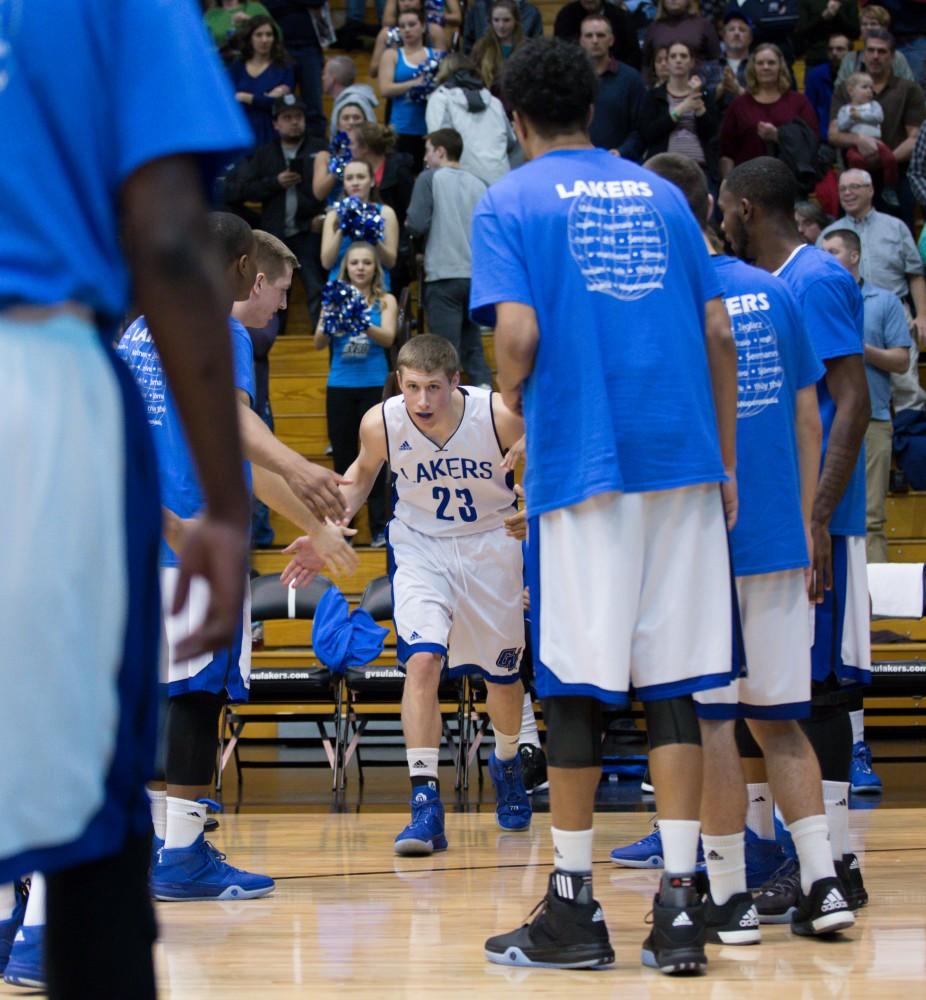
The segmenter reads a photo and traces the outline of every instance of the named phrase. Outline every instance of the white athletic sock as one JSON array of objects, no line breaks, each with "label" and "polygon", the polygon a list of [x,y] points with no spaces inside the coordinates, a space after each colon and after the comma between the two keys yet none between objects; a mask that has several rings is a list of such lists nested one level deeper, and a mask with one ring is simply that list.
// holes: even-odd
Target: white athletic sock
[{"label": "white athletic sock", "polygon": [[439,747],[429,748],[407,748],[406,754],[409,773],[411,778],[425,777],[438,778]]},{"label": "white athletic sock", "polygon": [[0,884],[0,921],[4,921],[8,920],[12,917],[16,902],[16,893],[13,883]]},{"label": "white athletic sock", "polygon": [[847,853],[849,838],[848,834],[849,818],[848,802],[849,798],[849,783],[823,780],[822,784],[825,810],[829,831],[832,856],[833,860],[841,860],[843,855]]},{"label": "white athletic sock", "polygon": [[46,919],[46,885],[44,875],[35,871],[31,876],[31,881],[25,914],[23,922],[24,926],[44,926]]},{"label": "white athletic sock", "polygon": [[864,742],[864,709],[849,712],[852,729],[852,738],[853,744]]},{"label": "white athletic sock", "polygon": [[510,761],[517,755],[519,743],[519,734],[510,735],[500,732],[497,728],[493,726],[495,739],[495,756],[500,761]]},{"label": "white athletic sock", "polygon": [[166,814],[165,849],[189,848],[203,832],[207,814],[207,808],[204,804],[171,796],[166,796]]},{"label": "white athletic sock", "polygon": [[808,893],[814,882],[822,878],[835,876],[835,870],[830,848],[830,835],[827,816],[816,815],[803,818],[790,824],[789,829],[799,858],[801,885],[804,893]]},{"label": "white athletic sock", "polygon": [[522,711],[522,720],[520,736],[519,740],[521,744],[529,744],[539,749],[541,746],[537,724],[533,706],[533,701],[530,694],[526,692],[524,699]]},{"label": "white athletic sock", "polygon": [[698,841],[700,830],[700,822],[696,820],[669,820],[659,819],[658,825],[662,841],[665,873],[683,875],[694,873],[696,865]]},{"label": "white athletic sock", "polygon": [[592,869],[592,855],[593,829],[578,831],[567,831],[551,827],[554,849],[554,864],[556,869],[575,874],[583,874],[590,873]]},{"label": "white athletic sock", "polygon": [[774,806],[769,783],[747,783],[747,809],[746,824],[752,832],[762,839],[769,840],[775,840]]},{"label": "white athletic sock", "polygon": [[162,789],[154,790],[148,787],[147,792],[150,801],[152,820],[155,836],[161,840],[165,840],[166,834],[167,799],[166,790]]},{"label": "white athletic sock", "polygon": [[711,897],[717,905],[724,905],[734,894],[746,892],[745,843],[745,836],[743,832],[719,836],[702,835],[703,847],[710,884]]}]

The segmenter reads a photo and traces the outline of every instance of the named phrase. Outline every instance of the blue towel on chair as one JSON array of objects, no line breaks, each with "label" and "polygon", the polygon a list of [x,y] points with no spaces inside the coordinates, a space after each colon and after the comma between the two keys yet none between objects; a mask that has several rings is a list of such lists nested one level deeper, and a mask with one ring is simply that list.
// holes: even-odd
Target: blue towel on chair
[{"label": "blue towel on chair", "polygon": [[333,673],[342,674],[351,666],[363,666],[377,658],[383,650],[384,641],[390,630],[376,624],[368,612],[359,608],[350,613],[347,601],[339,589],[333,585],[324,593],[317,606],[313,620],[312,637],[313,648],[320,661]]}]

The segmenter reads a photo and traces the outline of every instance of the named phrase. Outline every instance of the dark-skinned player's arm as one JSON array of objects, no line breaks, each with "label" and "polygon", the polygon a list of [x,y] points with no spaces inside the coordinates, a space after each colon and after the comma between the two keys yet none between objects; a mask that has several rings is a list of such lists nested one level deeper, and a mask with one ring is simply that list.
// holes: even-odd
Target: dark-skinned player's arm
[{"label": "dark-skinned player's arm", "polygon": [[367,499],[381,468],[388,458],[388,449],[383,418],[383,404],[377,404],[369,409],[362,419],[359,432],[359,454],[345,474],[346,483],[340,487],[345,502],[346,512],[343,523],[347,525]]},{"label": "dark-skinned player's arm", "polygon": [[722,461],[728,478],[722,485],[722,489],[727,529],[731,531],[736,522],[738,510],[738,496],[736,476],[736,429],[738,384],[737,377],[737,350],[731,331],[728,314],[721,297],[714,297],[705,303],[705,341],[717,421]]},{"label": "dark-skinned player's arm", "polygon": [[134,299],[145,316],[181,415],[206,500],[204,515],[192,528],[182,551],[174,608],[175,613],[186,603],[191,577],[202,576],[210,586],[210,603],[202,624],[176,647],[178,661],[230,644],[238,626],[244,595],[250,505],[244,482],[233,385],[227,310],[228,293],[222,267],[210,244],[200,165],[194,156],[171,156],[147,163],[126,179],[120,191],[124,248],[134,282]]},{"label": "dark-skinned player's arm", "polygon": [[496,305],[496,323],[494,336],[498,386],[505,406],[514,414],[518,415],[522,413],[523,384],[532,370],[539,340],[539,330],[535,310],[530,306],[515,302],[503,302]]},{"label": "dark-skinned player's arm", "polygon": [[819,477],[822,442],[822,424],[820,419],[816,385],[812,384],[799,389],[796,395],[795,414],[795,435],[797,443],[801,508],[811,565],[805,571],[805,580],[810,600],[818,604],[823,601],[824,577],[815,573],[814,545],[811,524],[813,506]]},{"label": "dark-skinned player's arm", "polygon": [[836,410],[827,441],[826,453],[814,500],[811,518],[811,532],[813,541],[815,574],[822,578],[825,589],[832,589],[832,556],[829,526],[832,515],[841,500],[853,473],[870,419],[870,401],[862,353],[831,358],[824,361],[826,386],[834,402]]}]

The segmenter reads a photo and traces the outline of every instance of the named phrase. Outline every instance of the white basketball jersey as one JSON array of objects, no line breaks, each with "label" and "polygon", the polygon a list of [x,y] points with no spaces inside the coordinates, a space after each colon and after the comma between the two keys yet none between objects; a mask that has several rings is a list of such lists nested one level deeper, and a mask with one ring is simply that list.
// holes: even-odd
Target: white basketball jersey
[{"label": "white basketball jersey", "polygon": [[401,395],[390,398],[382,406],[395,499],[394,516],[412,529],[426,535],[439,537],[466,535],[498,528],[514,511],[513,475],[501,467],[503,455],[491,410],[491,390],[461,386],[464,404],[460,425],[442,448],[420,430],[409,415]]}]

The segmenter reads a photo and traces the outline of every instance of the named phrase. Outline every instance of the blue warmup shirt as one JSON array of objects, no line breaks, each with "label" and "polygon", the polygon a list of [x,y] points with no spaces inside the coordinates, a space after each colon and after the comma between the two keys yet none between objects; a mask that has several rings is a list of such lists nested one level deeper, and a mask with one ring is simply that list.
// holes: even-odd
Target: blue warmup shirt
[{"label": "blue warmup shirt", "polygon": [[738,355],[737,445],[738,521],[730,536],[733,567],[737,577],[806,567],[808,558],[800,501],[800,482],[795,420],[796,390],[815,384],[826,371],[813,351],[793,296],[780,279],[729,256],[713,257],[714,269],[721,283]]},{"label": "blue warmup shirt", "polygon": [[524,411],[528,429],[526,487],[532,515],[579,503],[598,493],[655,491],[724,480],[705,342],[705,302],[722,294],[697,224],[678,188],[641,167],[598,149],[552,151],[505,176],[484,193],[473,219],[471,309],[476,322],[494,327],[496,303],[517,302],[534,308],[540,332],[534,367],[525,384]]},{"label": "blue warmup shirt", "polygon": [[[161,504],[181,518],[190,518],[201,512],[205,504],[195,466],[177,406],[167,384],[160,359],[143,315],[133,322],[123,335],[116,350],[128,366],[143,397],[149,425],[154,440],[161,485]],[[255,397],[255,385],[252,342],[245,327],[234,318],[229,318],[232,353],[234,386],[246,391],[252,403]],[[178,557],[162,538],[159,564],[163,566],[178,566]],[[250,463],[244,462],[246,484],[251,487]]]},{"label": "blue warmup shirt", "polygon": [[[331,361],[327,385],[334,388],[358,388],[383,387],[389,372],[389,363],[386,350],[374,341],[365,332],[357,335],[336,337],[331,338]],[[382,321],[382,311],[379,301],[369,308],[373,325],[379,326]]]},{"label": "blue warmup shirt", "polygon": [[[863,300],[858,286],[849,272],[830,255],[814,247],[801,245],[775,273],[787,284],[798,303],[806,329],[817,356],[821,362],[848,355],[863,355]],[[865,510],[865,459],[863,446],[847,488],[831,519],[830,533],[834,535],[864,535],[866,531]],[[816,384],[823,431],[823,455],[824,459],[836,408],[824,378]]]},{"label": "blue warmup shirt", "polygon": [[[130,305],[128,272],[118,239],[119,190],[122,183],[139,167],[158,158],[185,153],[210,154],[201,158],[207,185],[235,151],[249,147],[253,137],[203,25],[199,4],[184,0],[165,4],[142,0],[30,0],[26,3],[0,3],[0,39],[22,37],[23,43],[0,45],[0,120],[5,138],[0,173],[0,310],[20,304],[51,304],[69,300],[83,303],[95,312],[102,326],[115,327]],[[54,98],[46,99],[43,88],[33,86],[33,73],[54,75]]]}]

